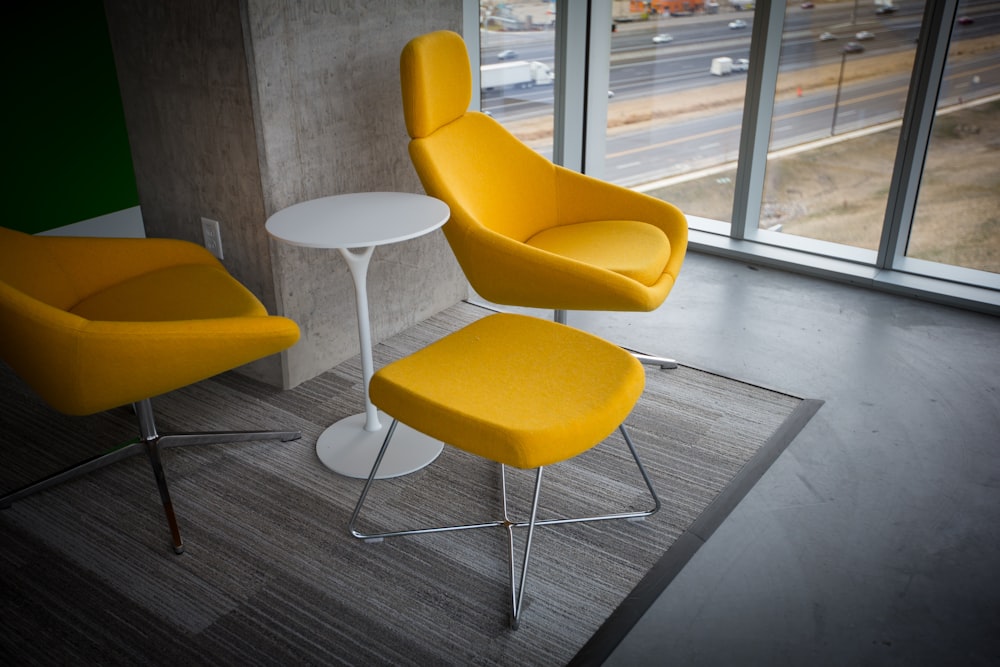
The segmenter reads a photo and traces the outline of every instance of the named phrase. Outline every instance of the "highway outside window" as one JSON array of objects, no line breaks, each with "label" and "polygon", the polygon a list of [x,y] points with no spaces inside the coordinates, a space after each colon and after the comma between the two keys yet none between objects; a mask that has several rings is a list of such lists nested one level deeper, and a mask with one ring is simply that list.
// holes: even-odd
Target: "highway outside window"
[{"label": "highway outside window", "polygon": [[727,223],[731,220],[749,54],[753,12],[724,3],[676,1],[634,2],[616,0],[612,4],[613,31],[609,80],[612,96],[609,100],[604,175],[606,179],[674,203],[689,215]]},{"label": "highway outside window", "polygon": [[481,110],[492,116],[522,141],[547,157],[552,158],[554,114],[553,110],[555,46],[555,2],[501,2],[494,0],[483,0],[479,3],[480,19],[480,66]]}]

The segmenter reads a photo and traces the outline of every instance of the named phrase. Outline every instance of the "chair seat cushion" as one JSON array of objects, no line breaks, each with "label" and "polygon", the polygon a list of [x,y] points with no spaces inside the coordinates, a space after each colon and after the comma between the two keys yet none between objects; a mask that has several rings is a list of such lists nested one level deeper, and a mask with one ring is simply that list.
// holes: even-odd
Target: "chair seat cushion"
[{"label": "chair seat cushion", "polygon": [[267,314],[263,306],[255,296],[221,267],[205,264],[184,264],[155,271],[127,280],[88,297],[70,309],[73,314],[94,321],[130,321],[141,322],[189,320],[249,316],[263,316]]},{"label": "chair seat cushion", "polygon": [[648,286],[660,279],[670,258],[671,250],[669,239],[661,229],[650,224],[637,221],[615,220],[611,221],[594,221],[557,226],[538,233],[526,241],[528,245],[618,273]]},{"label": "chair seat cushion", "polygon": [[591,334],[557,323],[523,315],[497,314],[483,318],[409,356],[385,366],[373,375],[370,385],[371,400],[391,416],[416,429],[453,446],[488,459],[520,468],[535,468],[571,458],[601,442],[625,420],[643,391],[645,376],[641,364],[628,352]]}]

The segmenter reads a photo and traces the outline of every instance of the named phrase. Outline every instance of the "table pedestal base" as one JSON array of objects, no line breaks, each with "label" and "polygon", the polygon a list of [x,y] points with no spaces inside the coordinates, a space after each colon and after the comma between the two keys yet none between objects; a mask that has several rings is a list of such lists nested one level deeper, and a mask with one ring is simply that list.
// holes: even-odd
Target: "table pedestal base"
[{"label": "table pedestal base", "polygon": [[[366,415],[362,413],[345,418],[328,427],[318,439],[316,449],[318,457],[325,466],[344,476],[361,479],[367,479],[383,442],[392,418],[380,412],[379,419],[383,426],[380,430],[372,432],[364,430]],[[421,469],[436,459],[443,449],[444,444],[399,422],[389,447],[382,461],[376,479],[383,479],[405,475]]]}]

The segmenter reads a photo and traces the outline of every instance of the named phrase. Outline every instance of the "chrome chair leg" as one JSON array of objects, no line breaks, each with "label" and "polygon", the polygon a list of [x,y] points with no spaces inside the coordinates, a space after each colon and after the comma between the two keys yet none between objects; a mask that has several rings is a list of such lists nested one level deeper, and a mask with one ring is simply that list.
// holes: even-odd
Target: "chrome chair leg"
[{"label": "chrome chair leg", "polygon": [[173,508],[160,455],[161,450],[172,447],[273,439],[278,439],[285,442],[301,438],[301,433],[297,431],[229,431],[190,433],[158,434],[151,402],[147,399],[132,405],[139,424],[139,437],[42,479],[31,483],[0,497],[0,509],[8,509],[12,503],[145,451],[155,477],[171,534],[174,552],[178,554],[183,553],[183,545]]},{"label": "chrome chair leg", "polygon": [[[641,519],[656,513],[662,506],[650,478],[624,425],[618,427],[633,458],[653,501],[651,509],[585,517],[539,520],[537,516],[542,478],[542,467],[537,468],[532,504],[528,521],[515,521],[510,518],[506,479],[506,467],[501,463],[502,519],[479,523],[417,528],[368,533],[358,530],[357,526],[359,517],[368,494],[375,480],[379,467],[399,421],[393,419],[349,521],[348,530],[356,538],[370,543],[380,542],[387,538],[403,536],[497,527],[503,528],[507,531],[510,568],[511,600],[512,605],[510,619],[512,629],[517,629],[519,625],[531,548],[535,527],[540,526],[623,519]],[[513,528],[528,528],[522,566],[518,578]]]},{"label": "chrome chair leg", "polygon": [[653,356],[632,352],[633,356],[642,363],[648,365],[657,365],[662,369],[674,369],[678,367],[678,363],[673,359]]},{"label": "chrome chair leg", "polygon": [[157,439],[153,438],[145,441],[147,455],[155,478],[171,536],[174,552],[181,555],[184,550],[183,542],[180,534],[179,527],[173,507],[166,479],[161,460]]},{"label": "chrome chair leg", "polygon": [[108,451],[71,466],[49,476],[28,484],[0,497],[0,509],[7,509],[15,502],[65,482],[79,477],[135,455],[142,453],[144,444],[140,439],[133,439]]},{"label": "chrome chair leg", "polygon": [[519,626],[532,540],[536,523],[543,470],[543,466],[536,469],[536,477],[524,553],[519,582],[515,580],[516,559],[513,529],[518,526],[507,518],[507,499],[505,477],[505,466],[501,465],[501,474],[503,488],[505,526],[508,539],[510,576],[511,608],[510,625],[513,630],[517,630]]}]

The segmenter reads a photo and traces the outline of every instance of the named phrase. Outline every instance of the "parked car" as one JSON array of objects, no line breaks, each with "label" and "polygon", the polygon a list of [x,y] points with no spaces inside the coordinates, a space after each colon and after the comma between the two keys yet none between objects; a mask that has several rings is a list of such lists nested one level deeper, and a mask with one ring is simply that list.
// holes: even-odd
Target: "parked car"
[{"label": "parked car", "polygon": [[830,32],[824,32],[818,37],[822,41],[829,41],[837,39],[836,35]]},{"label": "parked car", "polygon": [[508,49],[502,51],[497,55],[497,59],[502,61],[505,60],[512,60],[517,58],[518,56],[517,52],[513,50]]},{"label": "parked car", "polygon": [[742,19],[738,19],[730,22],[728,24],[729,29],[742,29],[747,27],[747,23]]},{"label": "parked car", "polygon": [[844,53],[859,53],[864,51],[864,47],[860,43],[852,41],[844,45],[843,50]]},{"label": "parked car", "polygon": [[745,58],[739,58],[732,61],[731,71],[736,72],[747,72],[749,68],[749,60]]},{"label": "parked car", "polygon": [[874,39],[875,36],[874,33],[867,31],[860,31],[855,36],[858,41],[861,41]]},{"label": "parked car", "polygon": [[652,39],[653,43],[659,44],[664,43],[668,43],[673,41],[673,37],[669,34],[665,33],[655,35]]}]

